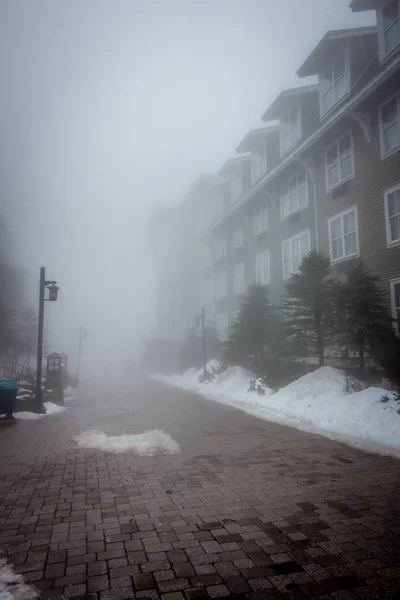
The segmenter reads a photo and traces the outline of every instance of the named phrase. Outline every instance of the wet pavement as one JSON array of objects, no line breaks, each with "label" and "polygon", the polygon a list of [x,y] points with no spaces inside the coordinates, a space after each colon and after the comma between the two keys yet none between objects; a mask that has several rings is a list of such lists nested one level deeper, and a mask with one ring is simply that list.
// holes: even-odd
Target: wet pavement
[{"label": "wet pavement", "polygon": [[[238,411],[155,382],[147,382],[122,393],[83,391],[68,407],[68,412],[36,421],[20,421],[16,426],[0,429],[0,545],[16,571],[39,590],[43,598],[130,599],[198,600],[227,597],[254,600],[289,598],[309,598],[346,600],[370,598],[400,598],[394,591],[400,580],[400,460],[364,453],[336,442],[258,419]],[[74,437],[92,428],[116,436],[162,429],[180,444],[181,453],[139,456],[132,451],[116,455],[98,450],[77,448]]]}]

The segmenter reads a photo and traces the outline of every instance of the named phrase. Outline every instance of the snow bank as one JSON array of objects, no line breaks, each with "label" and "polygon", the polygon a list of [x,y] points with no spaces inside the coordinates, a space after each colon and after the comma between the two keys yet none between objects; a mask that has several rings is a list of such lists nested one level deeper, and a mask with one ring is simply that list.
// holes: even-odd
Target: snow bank
[{"label": "snow bank", "polygon": [[24,583],[22,575],[14,573],[11,565],[7,564],[6,559],[0,559],[0,594],[9,592],[15,600],[34,600],[39,597],[38,593],[30,586]]},{"label": "snow bank", "polygon": [[25,411],[15,412],[14,417],[21,420],[37,420],[47,416],[58,414],[65,412],[66,410],[65,406],[60,406],[54,403],[50,402],[44,402],[44,407],[46,412],[45,414],[41,414]]},{"label": "snow bank", "polygon": [[[231,367],[211,381],[201,385],[197,379],[197,375],[192,369],[183,375],[161,376],[153,376],[159,381],[198,393],[208,398],[234,407],[254,416],[292,426],[302,430],[317,433],[366,449],[400,456],[400,414],[396,414],[400,406],[386,390],[374,387],[358,392],[348,394],[343,391],[345,387],[345,376],[342,371],[329,367],[323,367],[302,377],[275,393],[266,387],[264,396],[260,396],[255,392],[248,392],[249,379],[255,379],[255,375],[239,367]],[[380,402],[384,394],[391,399],[386,403]]]},{"label": "snow bank", "polygon": [[109,436],[102,432],[95,430],[85,431],[75,438],[78,447],[85,448],[91,448],[101,450],[108,452],[120,453],[127,452],[131,450],[142,456],[151,456],[158,452],[165,452],[171,454],[175,454],[180,452],[180,446],[170,435],[160,430],[149,431],[142,434],[132,435]]}]

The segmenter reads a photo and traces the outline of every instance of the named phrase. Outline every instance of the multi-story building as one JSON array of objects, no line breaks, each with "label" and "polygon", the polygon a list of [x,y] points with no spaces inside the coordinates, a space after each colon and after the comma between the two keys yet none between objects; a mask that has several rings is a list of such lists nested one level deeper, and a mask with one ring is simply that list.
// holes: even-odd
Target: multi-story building
[{"label": "multi-story building", "polygon": [[382,285],[388,293],[394,318],[400,317],[400,0],[353,0],[350,6],[353,11],[376,10],[377,26],[328,32],[299,68],[298,77],[316,76],[319,83],[282,91],[266,110],[262,118],[266,126],[249,132],[238,145],[236,158],[228,160],[215,178],[209,180],[203,205],[208,213],[201,222],[206,232],[198,237],[199,245],[191,247],[194,253],[202,246],[210,249],[213,267],[208,266],[208,287],[212,301],[212,314],[221,336],[225,337],[242,299],[250,284],[258,282],[268,286],[271,301],[279,305],[288,277],[297,271],[302,257],[313,248],[330,255],[335,275],[342,276],[354,258],[361,257],[367,267],[381,277]]}]

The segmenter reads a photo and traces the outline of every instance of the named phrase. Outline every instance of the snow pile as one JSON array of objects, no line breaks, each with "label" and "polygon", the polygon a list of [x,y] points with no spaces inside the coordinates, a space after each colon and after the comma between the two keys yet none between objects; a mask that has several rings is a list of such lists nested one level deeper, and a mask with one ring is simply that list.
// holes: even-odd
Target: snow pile
[{"label": "snow pile", "polygon": [[[368,449],[400,455],[400,414],[396,414],[400,405],[394,401],[392,394],[381,388],[373,387],[349,394],[345,392],[345,376],[342,371],[329,367],[323,367],[302,377],[275,393],[266,387],[264,397],[249,391],[249,379],[256,378],[253,374],[239,367],[231,367],[208,384],[200,384],[193,369],[183,375],[163,376],[154,376],[154,379],[188,390],[199,393],[208,398],[237,408],[257,417],[317,433]],[[381,401],[384,395],[389,396],[389,401],[385,403]]]},{"label": "snow pile", "polygon": [[0,595],[8,593],[16,600],[34,600],[39,597],[38,593],[30,586],[24,583],[22,575],[14,573],[12,566],[8,565],[6,559],[0,559]]},{"label": "snow pile", "polygon": [[45,414],[41,414],[25,411],[15,412],[14,417],[21,420],[37,420],[47,416],[58,414],[65,412],[66,410],[65,406],[60,406],[54,403],[50,402],[44,402],[44,407],[46,412]]},{"label": "snow pile", "polygon": [[78,447],[102,450],[106,452],[122,453],[132,450],[142,456],[151,456],[158,452],[165,452],[169,454],[175,454],[180,452],[180,446],[170,435],[160,430],[149,431],[142,434],[132,435],[109,436],[102,432],[95,430],[85,431],[75,438]]}]

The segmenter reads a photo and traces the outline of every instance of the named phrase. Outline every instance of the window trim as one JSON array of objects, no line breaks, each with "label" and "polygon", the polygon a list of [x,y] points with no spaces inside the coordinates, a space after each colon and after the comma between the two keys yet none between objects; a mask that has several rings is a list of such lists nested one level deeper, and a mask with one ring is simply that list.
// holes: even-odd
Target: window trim
[{"label": "window trim", "polygon": [[393,327],[398,335],[400,335],[400,323],[397,323],[397,315],[395,309],[395,296],[394,291],[395,285],[400,285],[400,277],[396,278],[394,278],[389,280],[390,292],[390,301],[391,315],[393,319],[396,319],[393,323]]},{"label": "window trim", "polygon": [[282,241],[281,247],[282,255],[282,269],[283,279],[285,280],[290,279],[290,278],[294,273],[293,272],[286,275],[285,276],[284,261],[284,251],[283,249],[285,244],[290,243],[296,238],[299,237],[299,238],[303,235],[307,233],[308,234],[309,244],[309,248],[310,248],[307,252],[311,252],[311,231],[310,229],[306,229],[290,237]]},{"label": "window trim", "polygon": [[[234,250],[236,250],[243,247],[244,245],[244,226],[240,226],[233,229],[232,236],[232,245]],[[241,242],[238,246],[236,243],[236,235],[239,230],[241,233]]]},{"label": "window trim", "polygon": [[[270,285],[271,281],[271,265],[270,254],[270,250],[263,250],[263,251],[256,253],[255,260],[255,283],[258,285],[267,286],[265,285]],[[257,276],[257,265],[258,257],[262,257],[260,256],[267,256],[268,272],[268,281],[262,283],[258,281]]]},{"label": "window trim", "polygon": [[398,116],[399,130],[400,128],[400,90],[388,98],[387,98],[379,105],[378,112],[379,133],[380,145],[380,149],[381,159],[383,160],[389,157],[400,150],[400,144],[395,148],[388,152],[384,152],[384,143],[383,128],[382,113],[382,109],[388,104],[395,98],[397,99]]},{"label": "window trim", "polygon": [[260,155],[261,154],[257,151],[253,151],[252,153],[251,160],[251,184],[253,185],[254,184],[263,177],[268,170],[268,166],[267,145],[267,141],[265,138],[262,143],[263,153],[263,160],[265,165],[265,169],[256,177],[254,177],[254,173],[255,157],[259,157]]},{"label": "window trim", "polygon": [[[256,238],[258,237],[267,231],[268,231],[269,227],[269,216],[267,202],[264,203],[264,204],[256,206],[254,209],[253,214],[253,229],[254,235]],[[265,229],[261,229],[260,231],[256,231],[256,224],[257,214],[258,212],[261,217],[261,215],[264,211],[266,214],[266,218],[267,224]]]},{"label": "window trim", "polygon": [[[383,9],[389,4],[391,0],[387,0],[385,4],[376,11],[377,19],[378,46],[378,50],[380,63],[390,60],[390,57],[399,50],[400,42],[390,52],[386,52],[385,47],[385,35],[383,24]],[[397,0],[399,7],[399,14],[400,12],[400,0]]]},{"label": "window trim", "polygon": [[[327,146],[325,150],[325,170],[326,188],[326,192],[328,193],[355,177],[355,172],[354,149],[352,129],[348,131],[335,140],[335,141]],[[332,186],[329,186],[328,169],[327,157],[329,150],[335,146],[336,146],[339,151],[339,145],[341,140],[350,135],[351,154],[352,164],[352,174],[348,176],[344,179]],[[339,159],[339,152],[338,154],[338,161]]]},{"label": "window trim", "polygon": [[400,238],[394,242],[390,241],[390,226],[389,222],[388,199],[388,195],[398,190],[400,191],[400,183],[395,186],[384,191],[384,200],[385,220],[386,238],[387,244],[387,248],[395,247],[400,245]]},{"label": "window trim", "polygon": [[289,147],[285,149],[283,147],[283,130],[285,122],[283,118],[280,119],[280,133],[279,137],[280,141],[280,156],[282,157],[293,149],[293,148],[302,138],[302,131],[301,110],[300,103],[298,98],[296,109],[297,117],[297,123],[299,130],[299,137],[295,141],[291,143]]},{"label": "window trim", "polygon": [[319,86],[319,99],[321,119],[332,113],[338,105],[338,104],[349,96],[351,92],[351,77],[350,54],[350,50],[349,45],[346,45],[340,54],[336,54],[329,63],[330,70],[332,75],[334,66],[343,56],[344,60],[344,66],[345,68],[344,75],[347,85],[347,90],[345,94],[331,106],[328,110],[324,110],[324,93],[323,80],[326,80],[322,71],[318,74]]},{"label": "window trim", "polygon": [[[332,264],[336,264],[350,260],[359,256],[360,255],[359,242],[358,210],[357,205],[355,205],[343,211],[334,215],[328,219],[328,231],[329,247],[331,262]],[[348,213],[355,211],[355,222],[356,244],[356,252],[350,255],[343,256],[334,260],[333,256],[332,248],[331,229],[330,225],[332,221],[339,218],[343,219],[344,216]],[[342,240],[344,237],[344,231],[343,234]]]},{"label": "window trim", "polygon": [[290,213],[284,218],[283,211],[283,207],[282,184],[279,189],[280,199],[280,208],[281,222],[287,221],[292,215],[297,213],[303,210],[309,206],[309,190],[308,175],[306,169],[305,169],[300,169],[295,172],[291,177],[285,180],[284,185],[287,184],[289,192],[289,199],[290,197],[290,184],[291,180],[295,178],[297,179],[299,175],[303,170],[305,174],[306,190],[306,195],[307,201],[305,205],[300,207],[296,210]]},{"label": "window trim", "polygon": [[[238,296],[242,295],[246,293],[246,274],[245,263],[243,260],[233,265],[232,274],[232,286],[233,296]],[[240,266],[242,266],[243,270],[243,289],[242,291],[238,291],[235,289],[235,285],[237,277],[236,278],[235,273],[236,269]]]},{"label": "window trim", "polygon": [[[218,271],[214,276],[214,294],[215,302],[219,302],[226,299],[229,295],[229,280],[228,273],[226,269],[225,269]],[[217,283],[222,276],[224,276],[224,287],[225,289],[223,294],[221,295],[217,294],[218,287]]]}]

